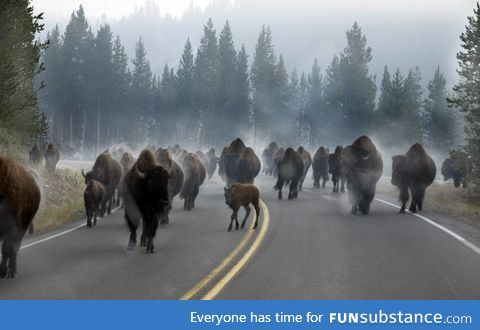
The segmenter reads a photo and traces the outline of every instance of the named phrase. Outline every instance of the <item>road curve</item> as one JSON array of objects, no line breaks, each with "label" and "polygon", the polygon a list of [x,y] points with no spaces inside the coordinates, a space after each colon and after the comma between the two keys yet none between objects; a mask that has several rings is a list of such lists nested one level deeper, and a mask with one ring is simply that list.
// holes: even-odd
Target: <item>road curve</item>
[{"label": "road curve", "polygon": [[[237,247],[239,252],[200,289],[186,299],[461,299],[480,299],[480,255],[445,232],[410,214],[399,215],[394,207],[374,200],[369,216],[351,216],[345,195],[335,196],[330,193],[330,187],[322,191],[308,189],[299,193],[299,199],[277,201],[273,179],[262,176],[257,180],[265,206],[269,209],[270,226],[263,227],[263,213],[258,231],[226,232],[231,212],[224,203],[222,183],[218,180],[209,181],[202,187],[195,210],[188,212],[182,210],[177,200],[168,226],[159,229],[156,239],[156,253],[148,256],[142,247],[130,252],[126,250],[128,235],[121,210],[102,220],[94,230],[83,227],[66,234],[22,250],[19,255],[19,275],[13,280],[0,280],[0,299],[178,299],[183,297],[222,263]],[[24,245],[43,238],[38,236],[24,241]],[[238,247],[249,233],[248,241],[242,247]],[[252,250],[245,263],[239,263]],[[256,240],[259,244],[251,250]]]}]

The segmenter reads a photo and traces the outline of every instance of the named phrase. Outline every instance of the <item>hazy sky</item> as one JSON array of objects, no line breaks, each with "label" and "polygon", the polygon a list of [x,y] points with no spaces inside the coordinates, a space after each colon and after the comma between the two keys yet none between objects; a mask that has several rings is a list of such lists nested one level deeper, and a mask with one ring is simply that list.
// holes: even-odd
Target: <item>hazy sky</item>
[{"label": "hazy sky", "polygon": [[[276,53],[283,53],[289,70],[294,66],[308,72],[315,56],[323,70],[328,66],[334,53],[339,54],[346,47],[345,31],[351,27],[354,21],[358,21],[373,51],[372,73],[376,74],[379,83],[384,66],[388,65],[392,72],[397,66],[403,72],[418,64],[424,74],[424,84],[431,78],[436,67],[440,65],[450,84],[457,79],[456,69],[457,63],[455,55],[459,49],[459,35],[464,31],[468,16],[472,15],[477,0],[240,0],[147,0],[155,5],[145,6],[146,0],[32,0],[35,10],[44,12],[46,29],[50,30],[57,22],[63,32],[73,10],[83,4],[89,22],[94,33],[102,22],[110,22],[114,34],[119,34],[129,54],[133,55],[135,43],[141,35],[155,73],[160,73],[164,63],[176,67],[186,39],[189,36],[195,48],[198,44],[203,25],[210,16],[219,32],[226,19],[230,20],[236,47],[245,44],[251,60],[258,33],[264,23],[271,25]],[[168,13],[175,18],[164,17]],[[192,5],[201,9],[191,9]]]}]

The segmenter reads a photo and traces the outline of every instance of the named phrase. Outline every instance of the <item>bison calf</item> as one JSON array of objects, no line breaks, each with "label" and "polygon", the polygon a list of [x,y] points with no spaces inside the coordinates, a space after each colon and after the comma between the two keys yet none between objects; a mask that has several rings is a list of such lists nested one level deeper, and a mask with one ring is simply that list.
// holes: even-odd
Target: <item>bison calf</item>
[{"label": "bison calf", "polygon": [[97,223],[97,217],[101,210],[102,201],[104,197],[105,193],[105,188],[100,182],[95,180],[88,181],[88,183],[84,192],[84,201],[87,219],[87,227],[92,228],[92,218],[93,220],[94,227]]},{"label": "bison calf", "polygon": [[256,212],[256,217],[253,229],[257,228],[260,211],[259,206],[259,192],[256,186],[252,184],[246,184],[234,183],[228,188],[224,187],[226,203],[233,211],[230,224],[228,228],[228,232],[232,230],[233,221],[235,220],[236,228],[234,229],[238,230],[239,224],[237,217],[239,208],[242,206],[246,209],[246,214],[242,222],[241,227],[243,229],[245,225],[246,220],[250,213],[251,209],[249,205],[251,202]]}]

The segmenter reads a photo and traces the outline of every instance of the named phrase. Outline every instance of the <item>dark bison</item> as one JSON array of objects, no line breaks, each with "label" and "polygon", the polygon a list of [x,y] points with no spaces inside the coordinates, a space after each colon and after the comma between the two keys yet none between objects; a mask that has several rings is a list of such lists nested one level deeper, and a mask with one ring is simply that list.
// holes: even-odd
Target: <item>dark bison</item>
[{"label": "dark bison", "polygon": [[333,193],[340,192],[345,192],[345,173],[342,158],[343,146],[337,146],[333,154],[330,154],[328,159],[329,171],[332,176],[331,177],[333,185]]},{"label": "dark bison", "polygon": [[209,179],[210,179],[215,172],[219,159],[215,154],[215,149],[211,148],[206,154],[207,158],[208,158],[207,175]]},{"label": "dark bison", "polygon": [[105,188],[105,192],[100,214],[102,218],[105,213],[110,214],[113,206],[116,204],[119,205],[119,200],[115,203],[115,191],[119,186],[120,180],[122,176],[122,167],[119,162],[113,159],[108,151],[106,151],[98,156],[91,171],[85,174],[82,169],[82,174],[85,179],[85,184],[88,184],[90,180],[96,180],[103,184]]},{"label": "dark bison", "polygon": [[33,175],[27,170],[10,159],[2,157],[0,157],[0,240],[3,240],[2,251],[2,260],[0,266],[0,278],[13,278],[17,271],[17,256],[21,243],[26,231],[32,223],[39,206],[41,196],[39,188]]},{"label": "dark bison", "polygon": [[46,169],[50,172],[54,172],[57,164],[60,158],[60,154],[58,149],[56,145],[52,143],[49,143],[46,148],[44,156],[46,165]]},{"label": "dark bison", "polygon": [[195,200],[199,192],[199,188],[203,183],[205,179],[206,175],[206,170],[204,166],[197,156],[192,153],[188,153],[183,160],[182,166],[184,173],[184,181],[182,189],[180,194],[180,198],[184,200],[184,209],[188,211],[195,207]]},{"label": "dark bison", "polygon": [[281,147],[276,150],[273,156],[273,165],[274,167],[273,172],[273,176],[277,178],[277,174],[278,164],[284,157],[285,153],[285,149]]},{"label": "dark bison", "polygon": [[232,230],[233,221],[235,220],[236,227],[235,230],[238,230],[239,224],[237,217],[238,211],[242,205],[245,209],[246,213],[241,225],[242,230],[244,228],[246,220],[251,212],[250,203],[252,204],[256,212],[256,216],[254,225],[253,229],[257,228],[260,211],[259,204],[259,192],[256,186],[252,184],[245,184],[235,183],[229,188],[225,187],[224,191],[226,203],[233,211],[231,218],[230,224],[228,228],[228,232]]},{"label": "dark bison", "polygon": [[164,211],[161,218],[161,223],[164,224],[169,223],[169,213],[172,208],[172,203],[175,196],[179,194],[183,186],[184,178],[184,174],[182,169],[176,161],[172,159],[170,152],[166,149],[159,148],[156,153],[155,156],[157,162],[166,169],[169,174],[168,187],[168,201],[169,203],[167,207]]},{"label": "dark bison", "polygon": [[359,211],[363,214],[369,214],[370,205],[375,196],[376,184],[380,178],[383,171],[383,161],[380,154],[368,136],[362,136],[357,139],[349,146],[343,150],[342,155],[347,185],[349,200],[352,204],[351,214],[355,214]]},{"label": "dark bison", "polygon": [[153,240],[155,236],[158,225],[158,220],[168,205],[168,183],[169,175],[166,169],[162,166],[156,163],[154,155],[150,150],[146,149],[141,152],[135,164],[125,177],[125,189],[124,193],[125,203],[125,216],[130,232],[128,248],[132,249],[135,247],[137,239],[137,229],[141,221],[143,221],[143,229],[140,246],[146,246],[146,253],[154,253],[154,245]]},{"label": "dark bison", "polygon": [[35,143],[31,150],[30,149],[29,155],[30,163],[31,161],[32,165],[37,166],[41,163],[42,159],[42,153],[40,149],[36,143]]},{"label": "dark bison", "polygon": [[297,152],[302,158],[304,165],[303,173],[301,179],[300,177],[299,185],[298,189],[301,191],[303,187],[303,183],[312,163],[312,161],[311,154],[302,146],[297,149]]},{"label": "dark bison", "polygon": [[105,192],[104,186],[98,181],[94,180],[90,180],[85,189],[84,194],[84,202],[87,219],[87,227],[92,228],[92,219],[94,227],[97,223],[97,217],[100,213],[101,205]]},{"label": "dark bison", "polygon": [[298,188],[299,182],[303,174],[304,170],[304,163],[302,158],[294,149],[290,147],[286,149],[283,159],[278,162],[277,167],[277,174],[278,176],[276,185],[274,187],[275,190],[278,190],[278,199],[282,199],[282,191],[283,187],[289,184],[289,192],[288,199],[290,200],[298,197]]},{"label": "dark bison", "polygon": [[320,188],[320,180],[323,179],[322,188],[325,188],[325,185],[329,178],[329,166],[328,162],[329,158],[328,149],[326,149],[321,145],[317,150],[314,155],[312,164],[314,183],[314,187],[318,189]]},{"label": "dark bison", "polygon": [[252,148],[247,148],[241,139],[238,138],[232,142],[225,153],[225,171],[227,187],[234,183],[241,183],[252,184],[255,178],[261,170],[261,164],[259,159]]},{"label": "dark bison", "polygon": [[442,162],[441,173],[444,177],[444,181],[448,181],[451,177],[454,181],[454,185],[457,189],[461,184],[465,189],[467,186],[467,178],[471,171],[471,161],[467,153],[463,151],[459,150],[451,150],[449,158],[445,159],[443,163]]},{"label": "dark bison", "polygon": [[274,160],[274,155],[278,148],[278,146],[276,142],[271,142],[268,146],[268,147],[264,149],[261,156],[262,158],[263,172],[268,175],[270,175],[270,176],[274,174],[275,167]]},{"label": "dark bison", "polygon": [[409,190],[412,197],[411,204],[409,210],[413,213],[417,213],[417,207],[421,212],[423,205],[423,201],[426,188],[434,181],[436,174],[436,167],[434,161],[425,151],[421,144],[416,143],[410,147],[405,155],[397,155],[392,158],[392,184],[400,188],[400,194],[399,198],[402,204],[400,213],[405,213],[406,203],[409,198]]}]

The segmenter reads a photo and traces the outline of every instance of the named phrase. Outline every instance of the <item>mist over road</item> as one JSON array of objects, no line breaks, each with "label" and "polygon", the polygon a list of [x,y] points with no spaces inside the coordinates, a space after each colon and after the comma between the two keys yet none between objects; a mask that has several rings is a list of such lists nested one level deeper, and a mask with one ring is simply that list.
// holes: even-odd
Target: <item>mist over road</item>
[{"label": "mist over road", "polygon": [[[260,175],[256,181],[268,210],[270,223],[265,235],[247,263],[225,283],[215,299],[480,299],[480,255],[446,233],[410,214],[399,215],[394,207],[374,201],[369,216],[351,216],[345,194],[338,197],[330,194],[331,187],[318,191],[311,188],[312,182],[309,175],[305,185],[306,191],[300,192],[298,200],[277,200],[277,193],[273,191],[274,179]],[[147,255],[144,248],[137,247],[135,251],[127,251],[128,235],[122,209],[103,219],[92,229],[82,227],[32,246],[27,245],[81,224],[75,223],[53,232],[26,238],[19,256],[19,273],[15,280],[0,280],[0,299],[179,299],[215,269],[240,243],[251,229],[227,232],[231,212],[224,203],[223,184],[217,176],[201,187],[195,210],[190,212],[184,211],[180,201],[176,200],[169,225],[159,228],[155,239],[156,253]],[[259,227],[227,267],[220,270],[192,299],[200,299],[233,268],[256,240],[264,224],[265,214],[261,214]],[[251,217],[246,224],[250,227]]]}]

